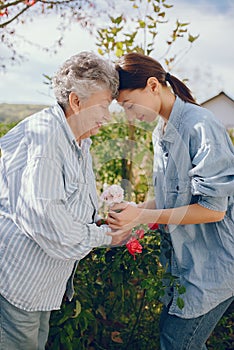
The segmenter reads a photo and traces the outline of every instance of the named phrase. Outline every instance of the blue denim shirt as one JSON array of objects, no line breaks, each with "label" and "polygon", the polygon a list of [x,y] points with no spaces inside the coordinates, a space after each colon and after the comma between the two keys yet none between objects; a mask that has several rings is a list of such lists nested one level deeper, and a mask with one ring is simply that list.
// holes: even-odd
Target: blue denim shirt
[{"label": "blue denim shirt", "polygon": [[225,129],[219,121],[213,116],[211,112],[199,106],[184,102],[177,97],[170,116],[165,132],[163,134],[163,119],[159,122],[153,134],[154,154],[154,182],[156,205],[157,209],[178,207],[196,203],[210,209],[220,211],[227,211],[223,221],[211,223],[188,225],[160,225],[163,231],[161,247],[171,246],[169,258],[162,247],[162,265],[167,266],[172,275],[176,277],[179,284],[186,287],[186,293],[180,296],[184,299],[185,307],[181,310],[176,303],[178,295],[177,288],[173,288],[172,297],[165,296],[163,301],[166,305],[173,299],[168,313],[184,318],[195,318],[208,312],[220,303],[233,295],[234,286],[234,147]]}]

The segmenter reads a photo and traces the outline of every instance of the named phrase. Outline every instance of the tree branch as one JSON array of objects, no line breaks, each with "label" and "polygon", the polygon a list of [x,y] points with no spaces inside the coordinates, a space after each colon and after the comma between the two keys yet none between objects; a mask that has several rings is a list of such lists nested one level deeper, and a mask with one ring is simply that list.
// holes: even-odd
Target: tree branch
[{"label": "tree branch", "polygon": [[12,22],[26,11],[32,6],[27,6],[24,8],[16,15],[9,20],[5,22],[0,24],[0,28],[4,28],[5,27]]},{"label": "tree branch", "polygon": [[0,10],[2,10],[8,8],[12,6],[15,6],[19,4],[19,3],[23,3],[25,1],[23,0],[17,0],[13,2],[4,3],[6,4],[2,3],[0,5]]},{"label": "tree branch", "polygon": [[78,0],[64,0],[58,1],[42,0],[38,0],[38,2],[40,2],[44,4],[49,4],[56,5],[65,4],[75,2]]}]

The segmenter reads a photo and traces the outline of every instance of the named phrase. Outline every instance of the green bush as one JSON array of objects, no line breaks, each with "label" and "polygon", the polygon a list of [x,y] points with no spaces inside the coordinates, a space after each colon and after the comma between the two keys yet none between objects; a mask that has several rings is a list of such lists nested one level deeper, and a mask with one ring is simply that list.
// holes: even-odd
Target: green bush
[{"label": "green bush", "polygon": [[80,262],[75,279],[75,296],[71,303],[63,304],[61,311],[52,312],[51,325],[48,349],[52,350],[99,349],[141,349],[158,348],[158,319],[161,306],[157,299],[164,292],[160,276],[162,272],[159,262],[159,234],[145,237],[143,252],[137,255],[135,260],[124,247],[109,249],[96,249]]}]

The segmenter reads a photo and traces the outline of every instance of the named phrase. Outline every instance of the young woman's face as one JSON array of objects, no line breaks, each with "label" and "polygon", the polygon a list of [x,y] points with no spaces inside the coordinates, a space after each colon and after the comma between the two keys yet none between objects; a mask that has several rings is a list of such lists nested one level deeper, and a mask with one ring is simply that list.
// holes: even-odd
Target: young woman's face
[{"label": "young woman's face", "polygon": [[142,121],[151,122],[155,120],[159,113],[161,106],[161,102],[159,96],[152,92],[147,85],[144,89],[126,90],[121,90],[117,99],[120,105],[124,108],[128,118],[131,121],[135,119]]}]

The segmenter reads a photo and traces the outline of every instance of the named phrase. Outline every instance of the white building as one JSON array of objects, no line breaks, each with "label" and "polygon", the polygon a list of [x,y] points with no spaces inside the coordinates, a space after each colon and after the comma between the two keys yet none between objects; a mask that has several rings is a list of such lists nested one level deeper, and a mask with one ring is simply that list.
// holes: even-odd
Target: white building
[{"label": "white building", "polygon": [[227,129],[231,129],[234,128],[234,100],[225,93],[222,90],[219,94],[201,103],[201,106],[206,108],[212,111],[217,118],[224,124]]}]

